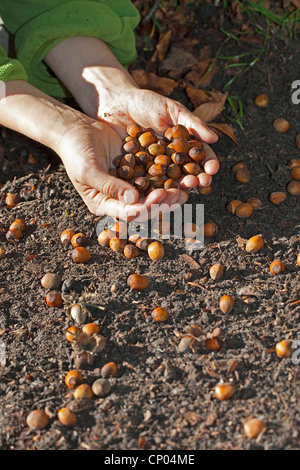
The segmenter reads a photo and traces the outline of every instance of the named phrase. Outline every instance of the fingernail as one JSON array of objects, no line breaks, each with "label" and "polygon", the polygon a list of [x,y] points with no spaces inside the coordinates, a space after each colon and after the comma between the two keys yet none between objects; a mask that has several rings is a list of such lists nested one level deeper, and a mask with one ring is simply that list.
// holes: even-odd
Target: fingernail
[{"label": "fingernail", "polygon": [[133,204],[135,201],[135,193],[131,190],[126,190],[124,193],[123,198],[125,203],[128,204]]}]

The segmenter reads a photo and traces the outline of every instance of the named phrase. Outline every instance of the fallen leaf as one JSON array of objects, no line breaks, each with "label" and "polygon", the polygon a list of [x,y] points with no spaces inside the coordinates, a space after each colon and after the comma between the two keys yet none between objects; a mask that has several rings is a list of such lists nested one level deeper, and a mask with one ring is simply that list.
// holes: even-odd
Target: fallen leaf
[{"label": "fallen leaf", "polygon": [[185,74],[198,62],[194,55],[178,47],[173,46],[167,56],[161,63],[159,67],[159,73],[162,75],[166,75],[177,80],[181,78]]},{"label": "fallen leaf", "polygon": [[143,70],[132,70],[131,73],[133,78],[136,82],[141,88],[149,89],[158,93],[164,96],[169,96],[177,85],[177,83],[175,80],[165,77],[160,77],[153,73],[150,73]]},{"label": "fallen leaf", "polygon": [[163,61],[166,55],[167,51],[169,47],[170,41],[172,35],[172,31],[170,30],[160,34],[158,42],[156,46],[157,56],[157,57],[159,61]]},{"label": "fallen leaf", "polygon": [[208,71],[211,65],[211,59],[206,59],[198,63],[196,67],[195,65],[192,70],[185,75],[185,79],[190,81],[194,86],[199,87],[205,88],[209,86],[214,76],[218,73],[219,69],[218,65],[213,65],[209,73]]},{"label": "fallen leaf", "polygon": [[214,129],[218,130],[233,140],[237,146],[241,149],[241,147],[237,139],[231,126],[227,124],[222,123],[218,123],[210,122],[208,127],[212,127]]},{"label": "fallen leaf", "polygon": [[200,267],[200,266],[193,258],[186,254],[181,254],[180,257],[184,259],[189,265],[191,268],[195,269],[199,269]]},{"label": "fallen leaf", "polygon": [[208,102],[209,101],[209,97],[208,93],[200,89],[188,85],[185,90],[187,95],[194,107],[195,108],[199,106],[204,103]]},{"label": "fallen leaf", "polygon": [[225,103],[227,98],[227,93],[223,94],[215,91],[214,96],[211,92],[210,97],[211,101],[202,104],[195,109],[193,113],[205,122],[208,123],[212,122],[216,117],[220,115],[224,108]]}]

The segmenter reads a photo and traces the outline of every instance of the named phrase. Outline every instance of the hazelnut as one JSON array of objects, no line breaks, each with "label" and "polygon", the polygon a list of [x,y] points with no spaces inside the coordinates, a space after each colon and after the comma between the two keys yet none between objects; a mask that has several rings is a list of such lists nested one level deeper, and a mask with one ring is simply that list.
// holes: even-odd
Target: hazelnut
[{"label": "hazelnut", "polygon": [[168,310],[162,307],[157,307],[152,311],[151,315],[154,321],[159,322],[163,322],[167,320],[169,316],[169,314]]},{"label": "hazelnut", "polygon": [[163,155],[165,152],[165,147],[156,142],[148,146],[147,151],[148,151],[150,155],[155,156],[155,157],[159,155]]},{"label": "hazelnut", "polygon": [[181,352],[185,352],[190,349],[193,345],[195,341],[195,337],[193,335],[189,335],[189,334],[182,337],[178,346],[179,351]]},{"label": "hazelnut", "polygon": [[246,244],[246,251],[253,253],[255,253],[259,251],[263,248],[264,244],[264,242],[263,237],[259,235],[255,235],[249,239],[248,240]]},{"label": "hazelnut", "polygon": [[140,177],[141,177],[145,176],[146,172],[145,168],[141,165],[136,165],[133,169],[133,179]]},{"label": "hazelnut", "polygon": [[75,399],[88,398],[90,399],[93,398],[94,394],[91,386],[87,384],[80,384],[75,390],[73,395]]},{"label": "hazelnut", "polygon": [[173,179],[171,178],[167,179],[164,183],[164,189],[167,190],[173,188],[179,189],[180,187],[179,183]]},{"label": "hazelnut", "polygon": [[71,243],[71,240],[75,233],[72,229],[66,229],[61,233],[60,238],[61,242],[65,245]]},{"label": "hazelnut", "polygon": [[136,274],[132,274],[128,277],[127,282],[128,285],[131,289],[136,290],[144,290],[148,288],[149,286],[149,282],[146,276]]},{"label": "hazelnut", "polygon": [[85,234],[81,233],[77,233],[76,235],[75,233],[71,240],[71,243],[74,248],[86,246],[87,244],[87,238]]},{"label": "hazelnut", "polygon": [[230,295],[225,295],[220,298],[219,306],[220,308],[223,313],[229,313],[233,310],[234,304],[234,298]]},{"label": "hazelnut", "polygon": [[76,415],[69,409],[65,407],[60,409],[57,414],[58,419],[60,422],[62,424],[66,426],[71,426],[75,425],[76,421]]},{"label": "hazelnut", "polygon": [[242,201],[238,200],[232,200],[227,203],[225,208],[230,214],[234,215],[236,212],[237,207],[239,207],[242,203]]},{"label": "hazelnut", "polygon": [[57,308],[62,306],[63,302],[62,298],[60,293],[53,291],[51,291],[47,293],[46,298],[46,303],[51,307],[55,307]]},{"label": "hazelnut", "polygon": [[214,280],[218,280],[223,277],[224,273],[224,266],[218,263],[217,263],[213,265],[212,265],[209,271],[210,277]]},{"label": "hazelnut", "polygon": [[12,208],[13,207],[20,202],[20,196],[17,194],[11,193],[7,193],[4,201],[8,208]]},{"label": "hazelnut", "polygon": [[100,326],[96,323],[88,323],[82,326],[82,332],[89,337],[93,337],[91,336],[96,335],[100,334]]},{"label": "hazelnut", "polygon": [[6,252],[4,248],[2,247],[0,247],[0,260],[3,256],[4,258],[4,256]]},{"label": "hazelnut", "polygon": [[11,228],[6,234],[6,239],[11,242],[15,242],[21,239],[23,235],[23,232],[18,228]]},{"label": "hazelnut", "polygon": [[123,146],[123,150],[125,154],[133,154],[137,153],[140,149],[140,145],[138,141],[139,140],[133,139],[124,144]]},{"label": "hazelnut", "polygon": [[124,166],[120,166],[117,170],[117,176],[121,179],[127,181],[128,181],[133,177],[134,173],[133,168],[127,165],[122,165]]},{"label": "hazelnut", "polygon": [[131,243],[136,244],[137,242],[140,238],[140,234],[139,233],[135,233],[133,234],[128,237],[128,241]]},{"label": "hazelnut", "polygon": [[261,207],[262,206],[262,202],[259,198],[255,197],[252,197],[248,198],[246,202],[251,204],[252,205],[254,210],[255,210]]},{"label": "hazelnut", "polygon": [[235,392],[235,388],[232,384],[228,383],[221,383],[215,386],[215,396],[220,400],[226,400],[230,398],[234,393]]},{"label": "hazelnut", "polygon": [[295,181],[291,181],[287,186],[287,190],[289,194],[295,196],[299,196],[300,194],[300,182],[293,180]]},{"label": "hazelnut", "polygon": [[188,174],[197,176],[200,172],[200,166],[198,163],[194,162],[189,162],[191,163],[184,163],[182,166],[182,172],[187,175],[189,175]]},{"label": "hazelnut", "polygon": [[170,128],[167,128],[164,134],[164,138],[168,141],[171,141],[173,139],[172,134],[172,127],[168,127]]},{"label": "hazelnut", "polygon": [[300,149],[300,133],[298,133],[295,140],[295,144],[297,149]]},{"label": "hazelnut", "polygon": [[284,272],[284,266],[282,262],[278,259],[276,259],[271,263],[270,268],[270,270],[271,274],[276,275],[276,274],[280,274]]},{"label": "hazelnut", "polygon": [[284,118],[278,118],[273,122],[273,126],[275,130],[281,133],[286,133],[288,130],[290,126],[289,127],[289,122]]},{"label": "hazelnut", "polygon": [[198,190],[199,194],[204,195],[209,195],[212,191],[212,185],[207,185],[209,186],[199,187],[198,186]]},{"label": "hazelnut", "polygon": [[169,164],[171,165],[167,168],[167,174],[168,178],[170,178],[174,180],[178,180],[181,176],[181,167],[178,165],[174,163],[173,164]]},{"label": "hazelnut", "polygon": [[75,326],[70,326],[66,331],[65,336],[68,342],[72,342],[78,338],[80,334],[80,330],[79,328]]},{"label": "hazelnut", "polygon": [[38,430],[44,428],[48,425],[49,421],[49,416],[43,411],[38,409],[30,412],[27,416],[26,420],[26,424],[32,429]]},{"label": "hazelnut", "polygon": [[205,341],[205,347],[209,350],[215,351],[220,349],[221,347],[221,340],[216,336],[211,338],[210,338]]},{"label": "hazelnut", "polygon": [[165,175],[167,170],[167,169],[166,165],[158,164],[152,164],[148,170],[148,173],[152,176],[156,176],[161,177]]},{"label": "hazelnut", "polygon": [[126,240],[122,238],[115,237],[110,239],[109,244],[111,250],[119,253],[123,253],[125,247],[127,242],[126,241]]},{"label": "hazelnut", "polygon": [[146,167],[150,160],[150,156],[148,152],[142,151],[135,153],[135,157],[136,163],[137,165],[141,165],[142,167]]},{"label": "hazelnut", "polygon": [[169,156],[165,155],[159,155],[155,157],[154,162],[155,164],[159,164],[164,165],[167,167],[169,166],[171,162],[171,158]]},{"label": "hazelnut", "polygon": [[151,243],[151,242],[152,241],[147,238],[139,238],[136,242],[136,247],[143,251],[147,251],[148,247]]},{"label": "hazelnut", "polygon": [[296,262],[299,267],[300,265],[300,252],[297,256]]},{"label": "hazelnut", "polygon": [[292,178],[293,179],[297,181],[300,181],[300,166],[295,166],[290,170],[290,174]]},{"label": "hazelnut", "polygon": [[[180,124],[177,124],[172,127],[170,131],[171,137],[173,139],[175,139],[179,137],[184,137],[182,138],[188,139],[190,138],[190,134],[187,128],[184,126]],[[169,140],[171,140],[170,138]]]},{"label": "hazelnut", "polygon": [[148,131],[147,132],[143,132],[138,138],[138,140],[141,146],[145,148],[147,148],[152,144],[153,144],[157,142],[157,138],[156,137],[152,132]]},{"label": "hazelnut", "polygon": [[100,378],[96,380],[95,380],[92,385],[92,390],[94,394],[95,395],[99,397],[105,397],[109,393],[111,388],[109,380],[108,380],[105,378]]},{"label": "hazelnut", "polygon": [[149,180],[148,180],[143,176],[138,176],[134,181],[134,185],[137,189],[140,192],[144,192],[149,186]]},{"label": "hazelnut", "polygon": [[124,251],[123,249],[124,254],[127,259],[133,259],[139,256],[139,251],[137,247],[135,245],[131,244],[127,244],[126,246],[125,244]]},{"label": "hazelnut", "polygon": [[186,160],[186,154],[179,152],[174,152],[171,157],[172,162],[178,165],[182,165]]},{"label": "hazelnut", "polygon": [[212,222],[206,222],[205,224],[204,222],[203,229],[204,237],[206,238],[210,238],[216,235],[218,231],[218,227]]},{"label": "hazelnut", "polygon": [[101,368],[101,376],[105,378],[110,377],[116,376],[118,372],[118,367],[116,363],[114,362],[110,362],[106,364]]},{"label": "hazelnut", "polygon": [[253,213],[254,209],[251,203],[243,203],[237,207],[235,213],[236,216],[240,218],[246,218],[250,217]]},{"label": "hazelnut", "polygon": [[239,162],[235,164],[234,164],[232,168],[232,171],[235,175],[236,173],[236,171],[241,168],[247,168],[247,166],[245,162]]},{"label": "hazelnut", "polygon": [[257,438],[265,428],[266,427],[264,422],[260,419],[256,418],[253,418],[246,421],[243,426],[244,432],[244,433],[248,438],[253,439]]},{"label": "hazelnut", "polygon": [[241,183],[246,184],[250,181],[250,171],[245,167],[241,168],[238,168],[235,173],[235,177],[237,181]]},{"label": "hazelnut", "polygon": [[124,165],[128,166],[132,168],[135,166],[136,162],[135,156],[133,153],[130,153],[123,155],[119,163],[119,166],[124,166]]},{"label": "hazelnut", "polygon": [[157,241],[151,242],[147,249],[148,253],[149,256],[151,260],[160,260],[164,255],[164,248],[161,242]]},{"label": "hazelnut", "polygon": [[296,158],[292,159],[289,163],[289,168],[290,170],[295,167],[300,166],[300,158]]},{"label": "hazelnut", "polygon": [[128,135],[134,138],[137,138],[143,131],[142,127],[139,125],[135,123],[131,123],[133,124],[128,124],[126,128],[126,131]]},{"label": "hazelnut", "polygon": [[10,225],[9,230],[17,229],[21,231],[21,232],[25,231],[27,227],[25,222],[21,219],[17,219]]},{"label": "hazelnut", "polygon": [[293,355],[292,341],[287,340],[283,340],[279,342],[278,342],[275,347],[276,351],[278,357],[283,357],[287,358]]},{"label": "hazelnut", "polygon": [[174,139],[171,146],[175,152],[179,152],[187,154],[189,152],[190,146],[188,140],[183,137],[178,137]]},{"label": "hazelnut", "polygon": [[150,176],[149,181],[149,187],[154,189],[161,188],[165,185],[164,184],[165,180],[161,177],[155,176],[148,175]]},{"label": "hazelnut", "polygon": [[269,200],[272,204],[276,205],[280,205],[281,204],[285,201],[286,197],[286,195],[285,193],[280,191],[275,191],[277,192],[272,192],[269,196]]},{"label": "hazelnut", "polygon": [[267,107],[268,103],[268,96],[265,94],[261,94],[257,96],[256,97],[254,101],[255,101],[255,105],[258,107]]},{"label": "hazelnut", "polygon": [[72,250],[72,258],[75,263],[83,263],[87,262],[90,258],[90,254],[89,250],[85,247],[77,247]]},{"label": "hazelnut", "polygon": [[66,374],[65,379],[65,383],[69,388],[74,389],[79,386],[82,382],[82,375],[80,371],[75,369],[73,369]]},{"label": "hazelnut", "polygon": [[205,158],[206,154],[202,144],[202,147],[198,146],[195,146],[191,147],[188,154],[191,159],[195,162],[198,163],[202,161]]},{"label": "hazelnut", "polygon": [[103,247],[107,247],[109,246],[109,242],[111,237],[110,238],[111,233],[109,229],[104,229],[99,235],[97,239],[98,243]]},{"label": "hazelnut", "polygon": [[86,319],[87,315],[84,310],[81,306],[80,304],[75,304],[71,307],[70,312],[70,314],[73,320],[80,324],[83,323]]},{"label": "hazelnut", "polygon": [[46,273],[41,280],[41,285],[46,289],[54,289],[58,288],[61,284],[62,282],[62,278],[58,275],[54,273]]}]

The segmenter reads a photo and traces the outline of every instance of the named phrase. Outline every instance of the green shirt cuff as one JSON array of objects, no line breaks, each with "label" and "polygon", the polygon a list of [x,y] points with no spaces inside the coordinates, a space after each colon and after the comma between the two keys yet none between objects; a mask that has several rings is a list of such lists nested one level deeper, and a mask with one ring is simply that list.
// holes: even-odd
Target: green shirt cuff
[{"label": "green shirt cuff", "polygon": [[23,66],[19,60],[8,58],[3,48],[0,45],[0,79],[2,82],[6,82],[14,80],[23,80],[27,81],[28,79],[26,72]]},{"label": "green shirt cuff", "polygon": [[74,0],[59,5],[36,16],[22,26],[16,33],[16,44],[17,56],[23,65],[28,76],[28,82],[50,95],[60,97],[68,97],[68,92],[58,79],[52,75],[43,60],[48,51],[61,41],[69,37],[82,36],[99,38],[105,42],[122,65],[126,67],[136,59],[136,54],[134,29],[139,22],[140,18],[139,14],[133,5],[125,0],[114,0],[109,7],[105,2],[93,1],[85,2],[81,0]]}]

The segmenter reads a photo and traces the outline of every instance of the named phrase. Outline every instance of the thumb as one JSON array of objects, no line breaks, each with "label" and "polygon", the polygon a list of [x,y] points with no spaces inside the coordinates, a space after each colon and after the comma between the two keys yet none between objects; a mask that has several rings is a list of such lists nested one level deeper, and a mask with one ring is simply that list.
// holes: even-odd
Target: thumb
[{"label": "thumb", "polygon": [[136,188],[135,188],[129,183],[121,179],[109,174],[102,171],[97,171],[89,180],[89,185],[107,197],[110,198],[125,202],[127,204],[132,204],[138,201],[139,197],[139,194]]},{"label": "thumb", "polygon": [[173,113],[170,113],[171,116],[174,115],[176,116],[176,123],[184,125],[189,131],[193,135],[203,141],[207,143],[213,143],[218,140],[218,136],[208,127],[204,121],[195,115],[182,105],[176,102],[171,103],[176,106],[176,109],[173,109]]}]

